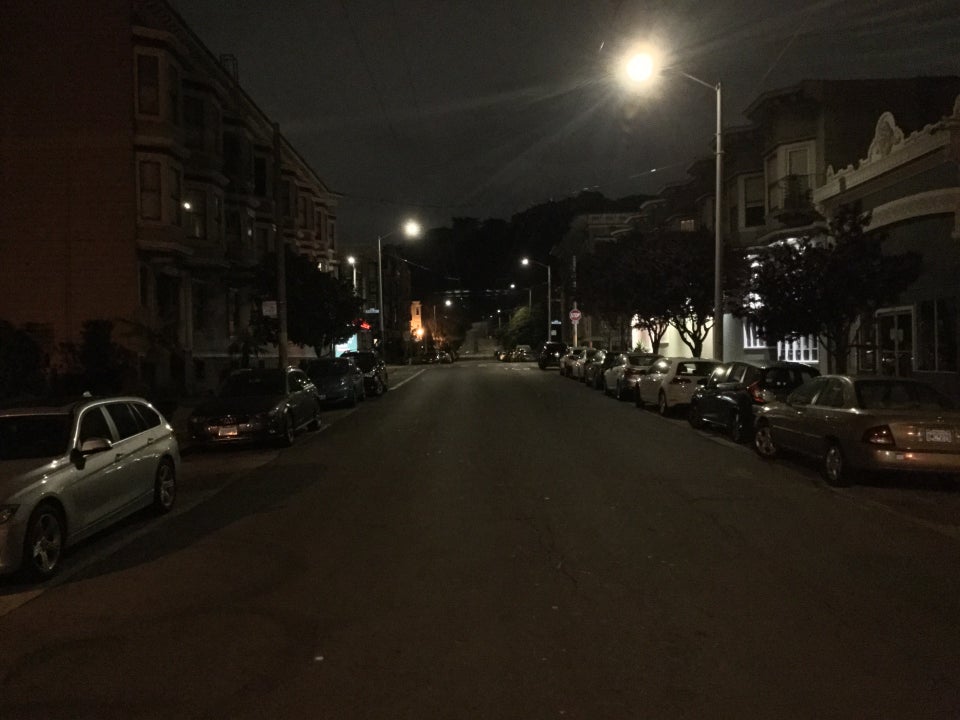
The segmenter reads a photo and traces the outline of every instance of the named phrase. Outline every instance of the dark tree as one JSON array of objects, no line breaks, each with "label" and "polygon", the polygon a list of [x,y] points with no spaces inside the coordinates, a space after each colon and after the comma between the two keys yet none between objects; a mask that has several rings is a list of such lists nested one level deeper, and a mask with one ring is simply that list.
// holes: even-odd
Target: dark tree
[{"label": "dark tree", "polygon": [[20,395],[42,395],[46,381],[45,374],[49,360],[38,343],[31,335],[28,328],[18,328],[7,322],[0,320],[0,399],[14,397]]},{"label": "dark tree", "polygon": [[828,236],[803,236],[766,248],[756,256],[741,288],[735,313],[753,322],[767,342],[813,334],[818,335],[837,372],[846,372],[853,327],[860,318],[893,301],[920,275],[920,257],[915,253],[883,254],[885,235],[880,232],[865,233],[870,218],[855,206],[842,206],[830,221]]},{"label": "dark tree", "polygon": [[[287,248],[286,260],[288,339],[296,345],[312,347],[320,355],[327,346],[346,340],[356,332],[356,323],[361,314],[362,302],[354,293],[350,282],[336,278],[331,274],[319,271],[310,259],[295,254]],[[276,256],[270,255],[265,258],[258,275],[258,291],[264,299],[276,297]],[[254,325],[252,342],[255,346],[260,341],[277,343],[280,323],[274,318],[258,318]]]}]

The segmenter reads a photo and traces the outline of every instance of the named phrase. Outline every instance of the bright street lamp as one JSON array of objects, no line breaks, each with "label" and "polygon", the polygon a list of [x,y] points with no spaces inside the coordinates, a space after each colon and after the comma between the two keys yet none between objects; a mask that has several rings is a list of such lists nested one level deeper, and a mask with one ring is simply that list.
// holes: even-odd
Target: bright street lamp
[{"label": "bright street lamp", "polygon": [[353,287],[355,294],[357,289],[356,260],[355,256],[348,256],[347,259],[348,264],[352,267],[352,273]]},{"label": "bright street lamp", "polygon": [[[394,230],[382,235],[378,235],[378,294],[379,312],[380,338],[381,346],[380,350],[381,354],[385,353],[386,341],[385,334],[383,285],[382,280],[382,241],[394,235],[399,230]],[[410,219],[404,222],[402,230],[403,234],[409,238],[413,238],[418,237],[421,233],[421,226],[416,220]]]},{"label": "bright street lamp", "polygon": [[521,261],[522,266],[528,266],[532,263],[540,266],[546,268],[547,274],[547,330],[546,341],[551,341],[552,323],[552,314],[551,270],[550,265],[543,263],[524,257]]},{"label": "bright street lamp", "polygon": [[[716,92],[715,184],[714,208],[715,212],[715,271],[714,294],[713,335],[713,355],[716,360],[723,360],[723,288],[722,283],[723,261],[723,245],[721,221],[723,152],[722,147],[722,90],[721,83],[711,84],[673,67],[664,67],[663,71],[671,71]],[[657,59],[649,52],[638,52],[629,57],[625,62],[623,70],[628,80],[635,84],[646,82],[657,73]]]}]

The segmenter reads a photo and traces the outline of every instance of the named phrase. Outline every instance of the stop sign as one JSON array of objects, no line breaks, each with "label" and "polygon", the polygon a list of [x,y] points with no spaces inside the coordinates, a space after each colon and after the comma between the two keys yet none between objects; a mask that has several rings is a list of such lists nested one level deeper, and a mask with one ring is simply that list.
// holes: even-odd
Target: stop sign
[{"label": "stop sign", "polygon": [[571,322],[576,323],[580,320],[581,316],[581,311],[578,309],[572,309],[569,313],[569,318]]}]

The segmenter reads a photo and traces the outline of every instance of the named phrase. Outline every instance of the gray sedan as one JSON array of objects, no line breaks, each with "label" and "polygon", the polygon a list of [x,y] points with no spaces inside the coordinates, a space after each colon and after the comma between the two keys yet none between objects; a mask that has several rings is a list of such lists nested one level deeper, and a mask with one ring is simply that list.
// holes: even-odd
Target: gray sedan
[{"label": "gray sedan", "polygon": [[763,457],[773,457],[781,450],[790,450],[819,459],[824,477],[832,485],[845,485],[853,481],[858,471],[940,472],[960,473],[960,414],[949,400],[925,383],[902,378],[832,375],[818,377],[797,388],[782,402],[773,402],[759,409],[755,422],[754,448]]},{"label": "gray sedan", "polygon": [[58,570],[64,548],[151,504],[160,512],[169,512],[175,501],[180,458],[179,447],[172,427],[150,403],[134,396],[88,399],[57,406],[0,410],[0,575],[21,569],[34,580],[45,580]]}]

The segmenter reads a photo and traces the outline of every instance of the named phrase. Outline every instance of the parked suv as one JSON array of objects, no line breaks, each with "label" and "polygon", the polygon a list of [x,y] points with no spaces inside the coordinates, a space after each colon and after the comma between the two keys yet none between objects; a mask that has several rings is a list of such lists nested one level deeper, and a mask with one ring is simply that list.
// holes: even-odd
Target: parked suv
[{"label": "parked suv", "polygon": [[567,353],[567,345],[562,342],[551,341],[545,342],[540,351],[538,358],[538,365],[541,370],[545,370],[551,366],[559,367],[561,357]]},{"label": "parked suv", "polygon": [[709,377],[699,382],[699,386],[691,398],[688,418],[691,425],[696,428],[708,425],[723,428],[734,442],[742,442],[753,434],[753,419],[755,410],[771,400],[783,400],[791,391],[820,374],[817,369],[801,363],[785,362],[762,362],[754,363],[735,361],[718,366]]}]

